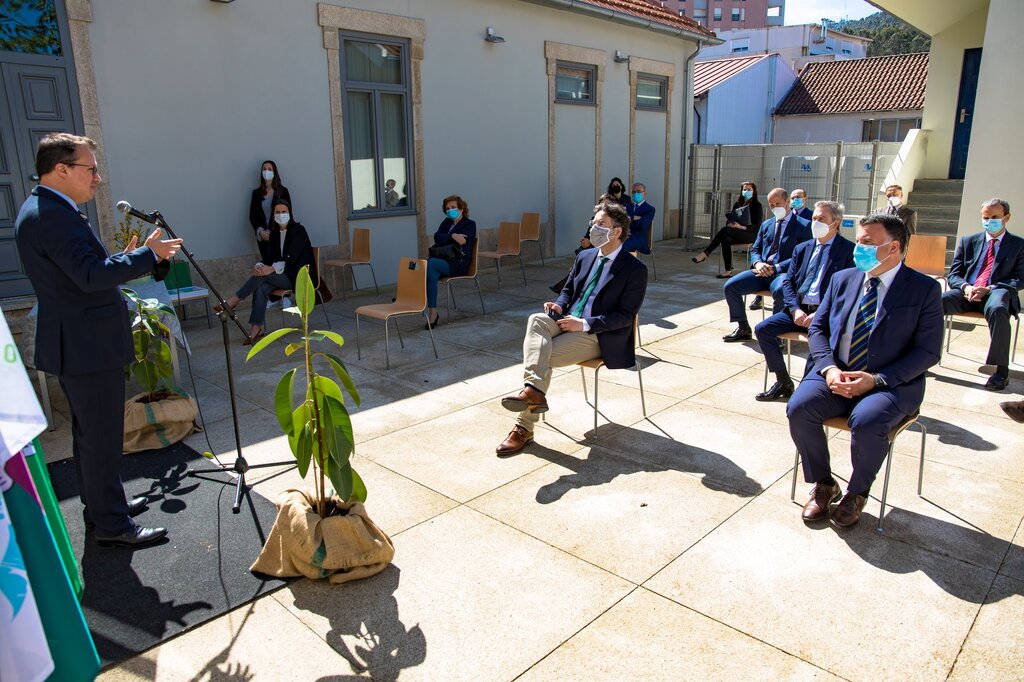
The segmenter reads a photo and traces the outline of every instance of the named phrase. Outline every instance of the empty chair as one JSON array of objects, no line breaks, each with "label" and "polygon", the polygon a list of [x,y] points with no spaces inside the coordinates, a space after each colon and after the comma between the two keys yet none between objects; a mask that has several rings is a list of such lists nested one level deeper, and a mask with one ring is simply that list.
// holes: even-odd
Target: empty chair
[{"label": "empty chair", "polygon": [[[342,279],[345,267],[349,267],[352,275],[353,292],[358,289],[353,266],[364,265],[370,268],[376,292],[380,294],[371,259],[370,240],[370,230],[366,228],[354,228],[352,236],[351,254],[350,258],[333,259],[325,261],[324,265],[341,268]],[[345,296],[345,288],[343,278],[341,288],[344,300]]]},{"label": "empty chair", "polygon": [[478,253],[478,258],[493,258],[496,262],[498,284],[500,285],[501,257],[514,256],[519,258],[524,285],[527,285],[524,266],[521,254],[520,229],[520,224],[512,222],[500,222],[497,249],[493,251],[482,251]]},{"label": "empty chair", "polygon": [[[386,369],[390,369],[389,352],[389,336],[388,321],[401,315],[420,314],[426,318],[426,271],[427,261],[408,258],[401,258],[398,270],[396,299],[393,303],[387,304],[364,305],[356,309],[357,358],[361,359],[360,329],[360,317],[365,316],[385,321],[385,339]],[[427,321],[427,326],[435,358],[438,357],[429,318]],[[396,319],[396,327],[402,349],[404,347],[400,329]]]},{"label": "empty chair", "polygon": [[544,263],[544,255],[540,232],[540,214],[532,212],[523,212],[520,226],[520,243],[533,242],[537,244],[541,256],[542,266]]},{"label": "empty chair", "polygon": [[[605,362],[601,357],[577,363],[580,368],[585,400],[589,401],[587,394],[586,381],[584,367],[594,369],[594,438],[598,437],[596,433],[598,424],[599,402],[599,373]],[[647,418],[645,397],[642,378],[642,367],[637,356],[635,367],[638,374],[642,411],[643,417]],[[634,333],[636,344],[639,349],[639,323],[637,315],[634,319]]]},{"label": "empty chair", "polygon": [[942,284],[945,285],[946,267],[947,237],[940,235],[931,235],[913,234],[909,243],[906,257],[904,262],[907,266],[924,274],[940,279]]},{"label": "empty chair", "polygon": [[453,281],[471,279],[476,286],[481,305],[482,314],[486,314],[477,272],[477,265],[479,254],[479,239],[475,239],[472,258],[469,269],[465,275],[442,277],[438,283],[446,286],[446,307],[447,319],[451,321],[451,304],[454,304],[454,293],[452,292],[451,285]]}]

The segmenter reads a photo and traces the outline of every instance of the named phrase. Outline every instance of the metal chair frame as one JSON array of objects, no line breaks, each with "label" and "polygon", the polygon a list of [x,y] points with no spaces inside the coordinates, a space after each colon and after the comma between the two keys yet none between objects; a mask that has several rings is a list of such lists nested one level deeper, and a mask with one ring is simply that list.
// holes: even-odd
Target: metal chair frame
[{"label": "metal chair frame", "polygon": [[501,258],[507,256],[515,256],[519,258],[524,288],[527,284],[524,264],[521,253],[520,231],[521,227],[519,223],[507,222],[501,222],[499,227],[498,244],[495,251],[479,252],[477,257],[491,258],[495,259],[498,285],[501,285]]},{"label": "metal chair frame", "polygon": [[334,259],[326,261],[323,265],[340,268],[342,272],[341,292],[344,301],[346,294],[343,276],[345,266],[350,268],[354,292],[358,290],[354,266],[359,265],[365,265],[370,268],[376,293],[380,295],[379,287],[375,276],[375,272],[372,264],[370,246],[370,230],[366,228],[354,228],[352,237],[351,258],[343,259]]},{"label": "metal chair frame", "polygon": [[[403,315],[422,314],[427,321],[427,326],[433,351],[437,360],[438,356],[430,321],[426,314],[426,277],[427,261],[404,257],[400,261],[398,270],[396,298],[395,303],[360,306],[356,311],[357,358],[361,360],[360,319],[363,315],[384,320],[385,338],[386,369],[390,370],[389,345],[390,341],[388,323],[392,319]],[[400,344],[404,350],[404,341],[396,318],[395,326],[398,333]]]},{"label": "metal chair frame", "polygon": [[474,243],[472,260],[467,274],[458,276],[442,277],[437,284],[441,285],[445,285],[446,297],[446,318],[450,323],[451,319],[451,307],[457,308],[451,283],[455,280],[471,279],[474,283],[480,300],[482,314],[486,315],[478,274],[477,265],[479,254],[479,240],[477,239]]}]

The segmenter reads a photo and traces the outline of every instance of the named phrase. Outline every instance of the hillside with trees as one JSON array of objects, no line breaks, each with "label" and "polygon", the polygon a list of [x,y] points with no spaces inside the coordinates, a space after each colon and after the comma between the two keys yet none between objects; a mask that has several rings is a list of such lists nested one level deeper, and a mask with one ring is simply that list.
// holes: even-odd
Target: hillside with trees
[{"label": "hillside with trees", "polygon": [[868,57],[898,54],[904,54],[930,51],[930,37],[922,32],[891,15],[883,12],[878,12],[862,19],[829,22],[830,26],[844,32],[873,39],[868,48]]}]

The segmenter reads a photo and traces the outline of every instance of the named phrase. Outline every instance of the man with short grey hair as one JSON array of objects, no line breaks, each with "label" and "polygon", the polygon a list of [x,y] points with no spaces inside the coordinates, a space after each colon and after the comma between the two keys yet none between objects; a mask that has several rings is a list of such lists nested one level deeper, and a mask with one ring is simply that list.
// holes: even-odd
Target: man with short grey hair
[{"label": "man with short grey hair", "polygon": [[1021,305],[1018,291],[1024,287],[1024,238],[1008,233],[1007,227],[1010,217],[1009,202],[993,197],[980,206],[983,231],[960,238],[947,279],[950,288],[942,295],[943,311],[946,315],[970,311],[984,313],[989,328],[990,342],[986,363],[994,366],[995,370],[984,386],[988,391],[1002,391],[1009,383],[1009,361],[1011,333],[1009,318],[1021,314]]},{"label": "man with short grey hair", "polygon": [[903,204],[903,188],[897,184],[892,184],[885,187],[883,191],[887,201],[887,205],[881,210],[891,215],[899,217],[904,223],[908,229],[911,235],[916,234],[917,216],[916,211]]}]

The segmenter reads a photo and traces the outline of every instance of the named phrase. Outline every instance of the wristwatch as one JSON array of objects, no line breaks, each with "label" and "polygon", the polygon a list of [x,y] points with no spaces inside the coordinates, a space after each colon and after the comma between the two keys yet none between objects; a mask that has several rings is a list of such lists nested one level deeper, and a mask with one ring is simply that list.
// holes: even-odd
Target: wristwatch
[{"label": "wristwatch", "polygon": [[886,387],[886,383],[880,374],[871,374],[877,388]]}]

